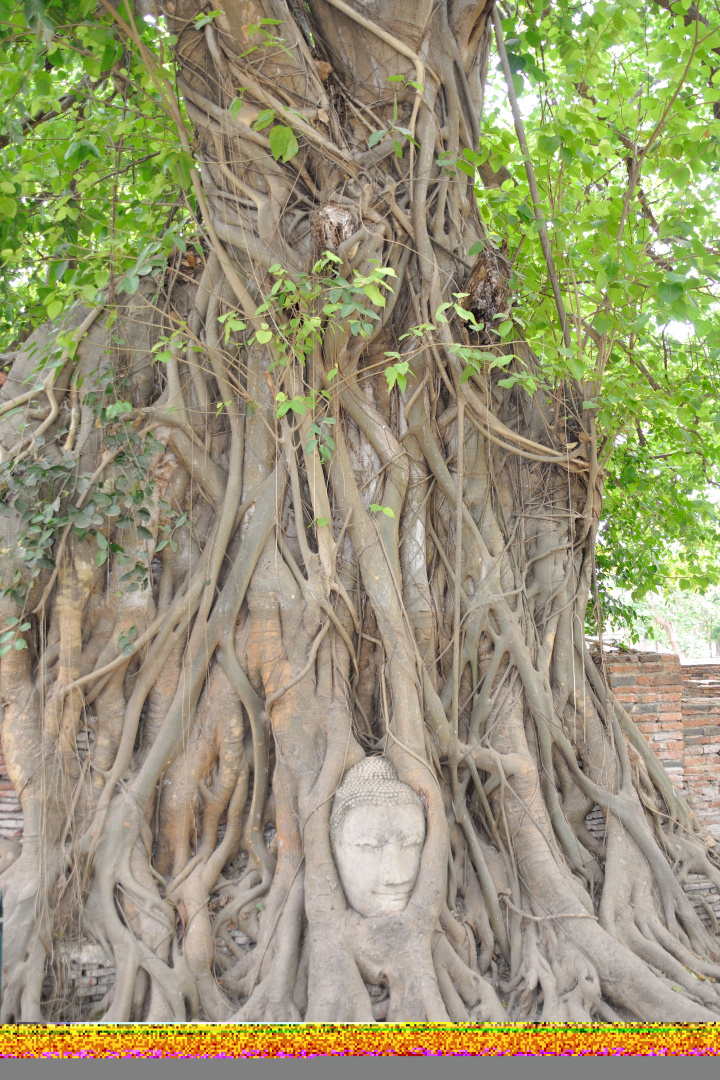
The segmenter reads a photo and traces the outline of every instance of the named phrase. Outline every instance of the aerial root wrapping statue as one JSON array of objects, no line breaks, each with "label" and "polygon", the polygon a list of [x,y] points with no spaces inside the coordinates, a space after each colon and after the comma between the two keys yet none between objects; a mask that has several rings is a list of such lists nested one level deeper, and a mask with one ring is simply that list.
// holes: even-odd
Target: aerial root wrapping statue
[{"label": "aerial root wrapping statue", "polygon": [[347,771],[335,795],[330,822],[332,847],[341,883],[349,905],[363,916],[382,916],[404,911],[417,879],[425,834],[425,816],[421,799],[410,787],[399,780],[395,768],[385,757],[367,757]]}]

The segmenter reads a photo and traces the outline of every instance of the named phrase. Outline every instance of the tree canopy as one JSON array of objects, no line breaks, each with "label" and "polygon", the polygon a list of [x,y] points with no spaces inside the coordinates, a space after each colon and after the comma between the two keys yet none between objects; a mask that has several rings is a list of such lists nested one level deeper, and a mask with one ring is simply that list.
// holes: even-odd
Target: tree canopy
[{"label": "tree canopy", "polygon": [[[720,45],[714,21],[685,0],[675,3],[527,5],[502,13],[506,48],[564,303],[581,348],[564,347],[525,170],[498,56],[491,57],[488,96],[478,149],[442,159],[449,176],[458,168],[476,179],[476,193],[488,232],[512,261],[511,305],[496,327],[502,342],[512,345],[516,328],[535,344],[539,367],[530,373],[517,364],[507,378],[533,393],[536,386],[554,387],[568,374],[583,381],[584,407],[597,415],[606,502],[597,555],[601,602],[613,621],[632,625],[635,613],[619,600],[615,585],[639,601],[647,592],[679,587],[702,591],[719,580],[717,481],[720,449],[720,333],[717,320],[720,139]],[[92,304],[134,293],[145,278],[156,279],[200,250],[202,224],[189,174],[194,165],[192,128],[175,85],[172,36],[154,3],[136,6],[135,32],[157,67],[153,74],[143,53],[120,34],[109,7],[91,0],[71,4],[29,0],[21,6],[8,1],[1,12],[2,167],[0,182],[0,349],[8,352],[43,320],[57,318],[79,300]],[[257,25],[253,48],[268,48],[273,26]],[[121,387],[107,390],[122,402]],[[177,115],[167,99],[176,94]],[[257,130],[274,126],[265,117]],[[177,133],[181,115],[186,138]],[[197,19],[213,19],[211,8]]]}]

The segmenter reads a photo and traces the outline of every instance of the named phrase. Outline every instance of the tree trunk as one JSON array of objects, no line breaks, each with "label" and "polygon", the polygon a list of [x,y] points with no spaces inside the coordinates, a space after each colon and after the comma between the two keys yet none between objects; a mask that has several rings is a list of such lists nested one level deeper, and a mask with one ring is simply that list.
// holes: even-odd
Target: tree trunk
[{"label": "tree trunk", "polygon": [[681,660],[686,660],[686,655],[678,640],[675,625],[669,618],[658,613],[652,608],[653,619],[666,633],[671,647]]},{"label": "tree trunk", "polygon": [[[77,433],[59,435],[63,412],[29,442],[13,413],[2,417],[2,442],[23,476],[35,456],[93,478],[80,510],[53,545],[56,572],[24,561],[22,505],[7,526],[8,567],[17,577],[2,603],[7,619],[32,615],[28,649],[11,649],[2,660],[5,756],[26,816],[22,855],[0,878],[6,902],[2,1021],[55,1019],[58,1007],[42,1000],[42,982],[58,934],[94,936],[118,970],[102,1020],[362,1021],[573,1020],[711,1021],[720,1016],[720,948],[682,892],[681,868],[720,878],[687,807],[593,665],[583,640],[601,498],[596,431],[579,385],[567,382],[555,398],[500,384],[505,347],[492,329],[508,304],[509,264],[480,226],[472,176],[454,164],[477,145],[493,20],[487,0],[310,0],[225,0],[223,14],[203,21],[198,0],[176,0],[171,19],[185,107],[194,127],[192,183],[207,248],[200,275],[136,294],[112,326],[77,315],[82,401],[68,392],[72,352],[41,398],[75,412]],[[405,911],[368,919],[349,908],[337,875],[328,829],[333,797],[345,771],[369,754],[386,755],[424,803],[427,832],[417,881]],[[127,422],[95,424],[92,396],[109,370],[125,381],[134,411]],[[50,328],[26,342],[1,393],[3,402],[19,396]],[[588,833],[584,817],[598,804],[607,818],[604,845]],[[511,349],[531,372],[536,363],[529,344],[516,340]],[[165,366],[152,367],[152,346],[169,336]]]}]

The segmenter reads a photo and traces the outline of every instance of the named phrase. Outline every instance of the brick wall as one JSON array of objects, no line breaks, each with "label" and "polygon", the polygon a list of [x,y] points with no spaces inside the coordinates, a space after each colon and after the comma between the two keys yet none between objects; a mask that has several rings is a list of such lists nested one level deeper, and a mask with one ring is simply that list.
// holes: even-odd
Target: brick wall
[{"label": "brick wall", "polygon": [[[605,655],[605,665],[609,681],[618,698],[652,747],[676,785],[683,791],[707,834],[720,842],[720,665],[681,667],[677,655],[645,652],[619,652],[608,650]],[[706,926],[713,931],[720,922],[720,894],[705,875],[689,874],[682,886]],[[589,830],[600,840],[604,839],[604,817],[597,806],[586,819]],[[595,662],[600,667],[600,656],[594,656]]]},{"label": "brick wall", "polygon": [[690,801],[709,833],[720,842],[720,665],[692,666],[682,668],[685,783]]},{"label": "brick wall", "polygon": [[618,698],[652,747],[677,786],[683,788],[685,777],[683,712],[682,707],[682,671],[678,657],[673,654],[607,652],[605,662],[609,681]]},{"label": "brick wall", "polygon": [[609,680],[617,696],[657,754],[675,783],[688,798],[698,818],[709,834],[720,842],[720,665],[690,665],[682,667],[675,655],[633,651],[622,653],[610,650],[605,654],[605,664]]},{"label": "brick wall", "polygon": [[0,743],[0,838],[7,839],[18,839],[22,838],[23,824],[22,813],[18,797],[7,773],[1,742]]}]

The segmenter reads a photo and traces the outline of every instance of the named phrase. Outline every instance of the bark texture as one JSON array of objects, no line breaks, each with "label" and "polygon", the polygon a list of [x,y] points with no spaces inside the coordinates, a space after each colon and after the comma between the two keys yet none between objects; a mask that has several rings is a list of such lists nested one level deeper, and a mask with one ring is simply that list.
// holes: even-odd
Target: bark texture
[{"label": "bark texture", "polygon": [[[564,383],[554,397],[499,387],[494,316],[507,310],[510,266],[482,232],[471,177],[446,165],[477,145],[492,22],[488,0],[224,0],[224,14],[199,25],[197,0],[177,0],[171,11],[181,92],[194,129],[194,189],[207,252],[195,272],[179,266],[126,302],[110,332],[105,312],[76,314],[78,347],[28,399],[25,381],[57,331],[46,326],[26,342],[0,395],[22,407],[0,414],[0,440],[19,477],[36,461],[68,465],[93,481],[73,497],[98,515],[89,532],[67,526],[51,548],[56,566],[3,598],[2,615],[31,621],[28,646],[2,658],[4,754],[26,816],[22,853],[0,877],[5,903],[2,1022],[58,1018],[41,989],[58,935],[92,935],[117,967],[115,989],[98,1014],[104,1020],[370,1021],[565,1020],[711,1021],[720,1018],[720,940],[707,931],[681,889],[683,871],[703,872],[720,887],[720,873],[685,804],[589,659],[583,631],[602,496],[595,427],[578,384]],[[332,798],[345,770],[367,753],[385,753],[425,802],[427,834],[417,886],[403,914],[367,920],[348,908],[333,865],[328,826]],[[351,284],[378,267],[393,269],[384,307],[367,299],[369,333],[355,334],[341,310],[326,313],[327,294],[282,303],[284,289],[257,315],[281,275],[301,288],[331,273]],[[122,381],[135,411],[121,424],[96,425],[91,396],[110,377]],[[4,584],[27,575],[20,508],[5,520]],[[132,455],[152,431],[145,486],[128,490]],[[273,155],[273,125],[292,128],[300,151],[285,163]],[[425,330],[456,292],[478,322],[456,318]],[[408,360],[407,383],[387,392],[387,351]],[[466,382],[456,344],[482,347],[486,359]],[[282,347],[281,326],[314,317],[315,334]],[[589,835],[584,818],[596,804],[606,813],[606,844]],[[153,365],[151,349],[162,335],[172,335],[167,364]],[[277,417],[279,394],[306,401],[305,410]],[[532,371],[532,347],[517,341],[512,348]],[[124,514],[121,530],[104,496]]]}]

